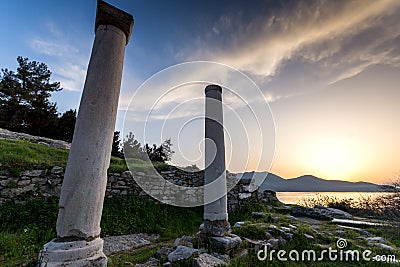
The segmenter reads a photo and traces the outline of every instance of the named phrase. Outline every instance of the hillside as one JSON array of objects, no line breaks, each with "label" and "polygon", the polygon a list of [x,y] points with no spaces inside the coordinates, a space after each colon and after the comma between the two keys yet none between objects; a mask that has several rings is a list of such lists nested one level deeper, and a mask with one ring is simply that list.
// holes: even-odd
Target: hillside
[{"label": "hillside", "polygon": [[310,175],[304,175],[299,177],[286,179],[283,178],[271,173],[265,172],[253,173],[255,172],[248,172],[243,175],[242,179],[251,179],[255,173],[257,180],[266,176],[266,178],[259,188],[259,191],[270,190],[278,192],[373,192],[382,191],[381,187],[382,186],[367,182],[352,182],[337,180],[327,180]]}]

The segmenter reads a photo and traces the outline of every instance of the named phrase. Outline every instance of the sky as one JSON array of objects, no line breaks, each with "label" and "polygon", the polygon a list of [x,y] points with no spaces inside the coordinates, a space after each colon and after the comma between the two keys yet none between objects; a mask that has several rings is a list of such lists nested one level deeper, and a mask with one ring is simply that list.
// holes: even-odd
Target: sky
[{"label": "sky", "polygon": [[[268,170],[285,178],[309,174],[323,178],[353,181],[368,181],[380,183],[393,179],[400,174],[400,104],[400,0],[321,1],[260,1],[213,1],[109,0],[108,2],[132,14],[135,21],[130,43],[126,46],[124,68],[116,129],[125,133],[130,130],[143,142],[158,143],[166,138],[171,138],[176,152],[172,162],[179,165],[202,164],[203,140],[204,93],[205,81],[215,81],[227,86],[224,90],[224,118],[226,126],[227,167],[233,172],[259,170]],[[17,69],[17,55],[46,63],[53,73],[53,80],[61,82],[62,91],[53,94],[52,101],[56,102],[59,112],[78,108],[94,38],[96,0],[44,1],[5,0],[0,2],[0,24],[0,68]],[[187,81],[201,81],[200,83],[181,85]],[[200,64],[181,64],[200,60]],[[174,86],[179,86],[176,90],[166,91]],[[153,102],[162,96],[161,102]]]}]

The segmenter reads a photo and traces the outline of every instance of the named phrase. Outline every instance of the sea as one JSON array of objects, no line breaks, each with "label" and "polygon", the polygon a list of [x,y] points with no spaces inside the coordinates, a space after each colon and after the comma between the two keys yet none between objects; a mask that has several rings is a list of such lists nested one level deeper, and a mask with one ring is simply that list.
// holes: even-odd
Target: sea
[{"label": "sea", "polygon": [[344,199],[351,199],[356,200],[365,197],[371,197],[373,198],[383,194],[387,194],[389,193],[375,192],[277,192],[277,198],[282,202],[286,204],[301,204],[305,199],[316,198],[327,196],[335,198],[339,200]]}]

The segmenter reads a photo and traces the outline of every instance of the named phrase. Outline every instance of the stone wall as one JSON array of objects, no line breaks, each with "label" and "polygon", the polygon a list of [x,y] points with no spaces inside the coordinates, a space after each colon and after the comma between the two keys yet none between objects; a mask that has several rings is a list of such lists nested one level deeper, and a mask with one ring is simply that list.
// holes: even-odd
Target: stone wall
[{"label": "stone wall", "polygon": [[[133,173],[129,171],[125,171],[121,173],[108,173],[108,179],[106,193],[106,197],[134,195],[148,196],[148,194],[141,189],[134,179],[139,179],[152,188],[151,194],[157,195],[166,203],[173,201],[164,195],[174,198],[188,198],[183,200],[201,201],[203,197],[203,193],[202,188],[195,188],[203,185],[204,177],[203,171],[193,172],[187,172],[170,166],[169,170],[165,170],[160,172],[164,179],[174,184],[194,188],[190,195],[184,195],[177,189],[165,189],[155,178],[158,176],[153,172],[139,172]],[[8,200],[22,201],[34,197],[42,196],[46,197],[53,196],[59,197],[64,174],[64,168],[56,166],[48,169],[24,170],[19,177],[12,177],[7,170],[0,171],[0,204]],[[249,201],[258,197],[257,191],[249,193],[250,185],[240,182],[232,188],[228,195],[228,212],[234,211]],[[236,174],[227,173],[227,179],[228,185],[236,182]]]}]

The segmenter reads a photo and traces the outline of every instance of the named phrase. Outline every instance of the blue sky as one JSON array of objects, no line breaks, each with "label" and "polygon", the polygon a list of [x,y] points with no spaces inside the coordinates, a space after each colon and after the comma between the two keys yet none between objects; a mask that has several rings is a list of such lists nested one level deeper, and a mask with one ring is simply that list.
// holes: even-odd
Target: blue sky
[{"label": "blue sky", "polygon": [[[256,82],[269,103],[274,117],[276,130],[276,149],[271,171],[284,177],[293,177],[305,174],[311,174],[330,179],[382,181],[392,178],[400,171],[400,144],[398,140],[400,105],[396,104],[400,96],[400,2],[395,0],[368,1],[141,1],[127,1],[109,0],[110,3],[132,14],[136,20],[131,39],[126,49],[123,79],[117,125],[117,131],[123,128],[123,115],[131,97],[142,83],[156,73],[172,65],[194,60],[208,60],[231,66],[243,72]],[[78,107],[94,36],[94,25],[96,1],[10,1],[0,1],[1,17],[0,68],[16,69],[16,59],[18,55],[46,63],[53,72],[53,79],[60,82],[64,90],[53,95],[52,99],[56,102],[60,112]],[[263,165],[259,170],[269,168]]]}]

